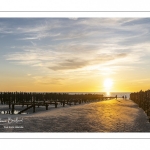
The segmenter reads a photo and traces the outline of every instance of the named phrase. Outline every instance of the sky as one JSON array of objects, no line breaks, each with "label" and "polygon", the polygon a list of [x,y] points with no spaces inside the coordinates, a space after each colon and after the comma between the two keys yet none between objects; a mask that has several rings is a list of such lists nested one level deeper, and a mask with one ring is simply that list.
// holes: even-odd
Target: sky
[{"label": "sky", "polygon": [[150,18],[117,18],[114,17],[110,18],[0,18],[0,91],[51,92],[130,92],[134,92],[142,90],[148,90],[150,83],[150,71],[149,67],[150,61]]}]

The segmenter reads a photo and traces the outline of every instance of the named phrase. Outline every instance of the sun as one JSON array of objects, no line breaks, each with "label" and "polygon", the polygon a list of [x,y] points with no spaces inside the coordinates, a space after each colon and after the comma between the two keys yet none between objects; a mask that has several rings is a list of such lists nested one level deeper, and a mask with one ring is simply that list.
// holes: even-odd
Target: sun
[{"label": "sun", "polygon": [[113,84],[113,80],[109,78],[108,78],[106,79],[105,79],[103,84],[106,91],[108,91],[112,88]]}]

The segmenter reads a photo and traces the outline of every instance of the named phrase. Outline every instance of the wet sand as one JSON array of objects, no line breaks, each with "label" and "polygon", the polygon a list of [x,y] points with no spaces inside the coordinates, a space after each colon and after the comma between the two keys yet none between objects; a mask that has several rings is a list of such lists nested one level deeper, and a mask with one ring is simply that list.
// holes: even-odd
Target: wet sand
[{"label": "wet sand", "polygon": [[20,124],[15,122],[11,122],[10,124],[6,123],[5,127],[9,126],[14,126],[19,125],[24,128],[6,128],[1,124],[0,127],[0,132],[83,132],[81,133],[90,132],[145,132],[150,132],[150,124],[146,115],[144,111],[140,108],[134,102],[130,100],[125,100],[120,98],[116,100],[116,99],[98,102],[84,104],[78,105],[74,105],[65,107],[53,108],[48,109],[50,110],[45,110],[45,108],[36,108],[36,110],[40,109],[44,111],[38,111],[34,114],[20,115],[0,115],[1,118],[5,120],[9,117],[15,120],[16,117],[19,117],[20,121],[22,118],[23,120]]}]

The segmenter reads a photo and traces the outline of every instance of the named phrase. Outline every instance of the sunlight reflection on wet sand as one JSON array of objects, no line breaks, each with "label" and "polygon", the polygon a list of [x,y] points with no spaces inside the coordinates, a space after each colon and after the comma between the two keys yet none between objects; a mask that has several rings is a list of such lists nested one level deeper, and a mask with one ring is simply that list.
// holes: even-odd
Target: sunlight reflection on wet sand
[{"label": "sunlight reflection on wet sand", "polygon": [[[71,106],[72,107],[65,107],[63,108],[50,110],[43,112],[36,113],[25,117],[24,120],[24,129],[11,129],[11,131],[18,132],[149,132],[150,130],[150,123],[149,123],[146,115],[142,109],[141,109],[134,103],[130,100],[124,100],[120,98],[118,99],[116,101],[116,99],[98,102]],[[4,129],[3,129],[3,131],[9,131]]]}]

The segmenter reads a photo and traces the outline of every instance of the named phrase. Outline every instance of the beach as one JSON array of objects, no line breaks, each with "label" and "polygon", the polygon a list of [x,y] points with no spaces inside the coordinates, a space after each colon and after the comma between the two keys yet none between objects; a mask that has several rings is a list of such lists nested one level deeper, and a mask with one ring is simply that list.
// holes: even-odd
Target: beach
[{"label": "beach", "polygon": [[1,120],[6,120],[10,119],[8,124],[6,121],[5,125],[1,123],[0,132],[150,132],[150,124],[146,115],[144,111],[140,108],[132,100],[119,98],[117,100],[115,99],[98,102],[79,104],[81,105],[75,105],[55,108],[53,107],[49,108],[49,110],[45,110],[44,108],[36,108],[36,113],[16,115],[12,115],[6,114],[0,116]]}]

